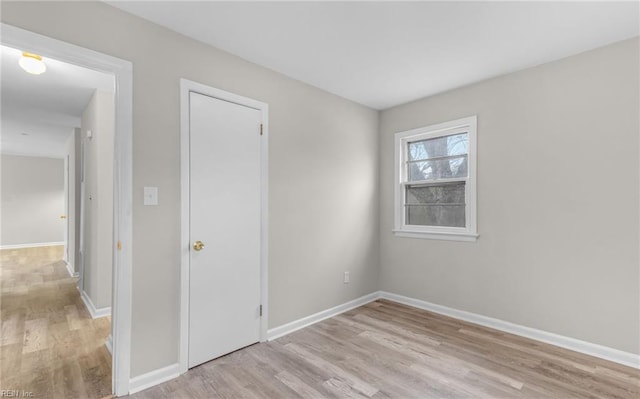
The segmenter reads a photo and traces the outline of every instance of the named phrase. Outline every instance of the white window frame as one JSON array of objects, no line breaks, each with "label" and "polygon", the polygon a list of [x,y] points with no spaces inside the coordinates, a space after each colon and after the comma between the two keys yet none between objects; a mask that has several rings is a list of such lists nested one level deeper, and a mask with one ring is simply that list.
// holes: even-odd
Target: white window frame
[{"label": "white window frame", "polygon": [[[395,134],[395,172],[394,176],[395,196],[394,208],[395,220],[393,233],[397,236],[403,237],[463,241],[477,241],[477,221],[476,217],[477,209],[476,171],[477,167],[477,115],[401,132]],[[405,187],[408,183],[406,163],[408,153],[407,149],[408,143],[428,139],[452,135],[465,132],[468,134],[468,176],[461,178],[432,180],[428,182],[444,182],[465,181],[465,227],[406,225],[405,199],[406,191]]]}]

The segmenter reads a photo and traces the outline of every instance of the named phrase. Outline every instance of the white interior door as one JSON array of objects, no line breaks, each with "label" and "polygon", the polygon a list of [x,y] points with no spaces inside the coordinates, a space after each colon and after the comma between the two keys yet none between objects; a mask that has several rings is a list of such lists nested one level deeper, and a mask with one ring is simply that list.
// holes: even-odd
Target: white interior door
[{"label": "white interior door", "polygon": [[[190,217],[189,337],[188,364],[192,367],[259,341],[260,337],[260,306],[261,158],[260,128],[262,112],[252,108],[191,92],[190,99]],[[198,241],[205,245],[200,251],[193,248]]]}]

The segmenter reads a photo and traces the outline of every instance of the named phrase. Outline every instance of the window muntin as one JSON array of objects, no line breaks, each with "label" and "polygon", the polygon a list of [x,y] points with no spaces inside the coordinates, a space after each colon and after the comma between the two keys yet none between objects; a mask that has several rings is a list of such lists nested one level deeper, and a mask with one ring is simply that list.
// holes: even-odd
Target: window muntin
[{"label": "window muntin", "polygon": [[405,222],[408,225],[439,226],[450,227],[465,227],[465,181],[460,182],[456,182],[437,184],[413,185],[406,185],[405,200],[404,206],[406,211]]},{"label": "window muntin", "polygon": [[[451,180],[466,179],[468,175],[468,132],[453,134],[406,142],[407,155],[405,163],[407,179],[405,187],[405,224],[411,225],[455,227],[465,227],[465,180],[442,183],[438,183],[439,180],[446,179]],[[418,185],[410,183],[422,182]]]},{"label": "window muntin", "polygon": [[423,180],[432,180],[446,178],[467,177],[468,139],[468,133],[463,133],[408,142],[407,149],[407,157],[408,181]]},{"label": "window muntin", "polygon": [[[396,134],[396,152],[398,180],[396,186],[396,225],[395,232],[451,234],[475,238],[475,159],[476,116],[446,123],[413,130]],[[426,238],[441,238],[430,236]]]}]

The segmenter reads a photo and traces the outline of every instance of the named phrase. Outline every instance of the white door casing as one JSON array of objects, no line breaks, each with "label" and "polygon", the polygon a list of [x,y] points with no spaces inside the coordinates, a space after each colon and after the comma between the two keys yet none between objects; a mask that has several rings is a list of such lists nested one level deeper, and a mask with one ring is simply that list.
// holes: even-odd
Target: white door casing
[{"label": "white door casing", "polygon": [[70,203],[69,199],[70,195],[70,189],[69,185],[70,181],[69,172],[69,163],[70,157],[68,154],[64,159],[64,221],[64,242],[63,259],[66,264],[69,265],[69,230],[70,214],[69,209]]},{"label": "white door casing", "polygon": [[80,150],[80,205],[80,210],[79,251],[79,258],[78,262],[79,272],[78,288],[82,293],[84,290],[84,275],[86,259],[87,259],[88,247],[85,237],[85,233],[89,224],[88,221],[87,216],[90,212],[87,212],[86,191],[86,171],[88,164],[88,147],[86,137],[86,132],[83,131],[80,136],[81,137]]},{"label": "white door casing", "polygon": [[112,332],[113,336],[112,389],[115,396],[123,396],[129,394],[131,339],[132,257],[132,163],[133,109],[132,105],[133,95],[133,67],[131,62],[45,36],[6,24],[0,23],[1,36],[0,41],[3,45],[19,49],[28,50],[37,54],[98,71],[113,74],[115,79],[115,103],[116,107],[115,126],[115,161],[118,173],[114,178],[117,189],[114,204],[114,217],[118,223],[114,225],[114,241],[122,243],[119,249],[114,248],[118,256],[114,256],[113,269],[112,302]]},{"label": "white door casing", "polygon": [[[182,79],[181,84],[181,115],[182,239],[180,357],[180,372],[184,373],[189,368],[256,342],[266,340],[267,290],[267,105],[259,102]],[[205,247],[199,251],[192,249],[195,241],[202,241]]]}]

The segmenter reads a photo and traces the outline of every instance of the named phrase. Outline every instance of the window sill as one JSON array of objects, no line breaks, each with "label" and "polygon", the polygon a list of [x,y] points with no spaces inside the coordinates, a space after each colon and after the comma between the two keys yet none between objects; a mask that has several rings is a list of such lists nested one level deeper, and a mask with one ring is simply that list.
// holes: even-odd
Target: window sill
[{"label": "window sill", "polygon": [[479,236],[478,234],[470,233],[444,232],[421,232],[417,231],[397,230],[393,230],[394,235],[399,237],[403,237],[425,239],[445,240],[450,241],[454,241],[475,242]]}]

